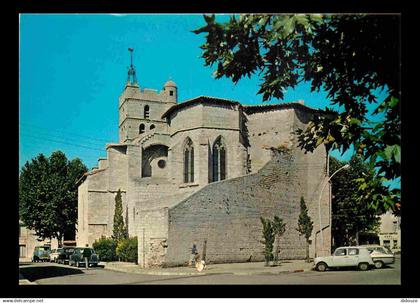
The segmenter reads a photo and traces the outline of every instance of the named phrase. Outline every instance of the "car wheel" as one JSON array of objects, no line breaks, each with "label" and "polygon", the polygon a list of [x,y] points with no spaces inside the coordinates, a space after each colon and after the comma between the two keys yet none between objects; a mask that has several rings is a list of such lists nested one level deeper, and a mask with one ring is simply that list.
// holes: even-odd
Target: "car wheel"
[{"label": "car wheel", "polygon": [[374,262],[375,268],[379,269],[383,267],[383,265],[384,265],[382,261],[376,261]]},{"label": "car wheel", "polygon": [[363,271],[366,271],[368,268],[368,264],[366,263],[360,263],[358,266],[359,269]]},{"label": "car wheel", "polygon": [[325,271],[328,267],[326,263],[322,262],[320,262],[316,265],[316,269],[321,272]]}]

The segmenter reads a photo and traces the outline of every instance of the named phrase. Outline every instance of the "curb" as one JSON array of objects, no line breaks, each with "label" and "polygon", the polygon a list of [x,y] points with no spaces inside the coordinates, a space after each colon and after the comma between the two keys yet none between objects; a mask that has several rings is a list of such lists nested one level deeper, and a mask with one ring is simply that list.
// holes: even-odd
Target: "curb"
[{"label": "curb", "polygon": [[37,285],[37,283],[36,282],[32,282],[27,279],[19,273],[19,285]]},{"label": "curb", "polygon": [[120,272],[149,275],[168,276],[198,276],[223,274],[242,275],[274,275],[292,273],[300,273],[310,271],[309,269],[301,269],[303,268],[292,270],[287,270],[276,272],[254,271],[256,272],[238,271],[214,272],[205,271],[201,272],[171,272],[165,271],[135,270],[126,269],[115,267],[110,266],[110,267],[105,266],[104,269]]},{"label": "curb", "polygon": [[202,275],[206,275],[206,273],[204,272],[164,272],[160,271],[158,272],[148,271],[132,270],[128,270],[119,268],[109,267],[105,266],[104,269],[120,272],[149,275],[153,275],[172,276],[170,275],[177,276],[185,276]]},{"label": "curb", "polygon": [[37,285],[37,283],[29,281],[30,280],[24,279],[20,279],[19,281],[19,285]]}]

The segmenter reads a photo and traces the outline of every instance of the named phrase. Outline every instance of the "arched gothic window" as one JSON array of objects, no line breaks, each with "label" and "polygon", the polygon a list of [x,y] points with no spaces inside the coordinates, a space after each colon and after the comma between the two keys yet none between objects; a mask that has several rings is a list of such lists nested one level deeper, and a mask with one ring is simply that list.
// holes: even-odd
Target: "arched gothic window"
[{"label": "arched gothic window", "polygon": [[194,182],[194,152],[193,143],[190,138],[187,138],[184,147],[184,183],[190,183]]},{"label": "arched gothic window", "polygon": [[139,129],[139,134],[141,134],[145,132],[145,125],[144,124],[140,124]]},{"label": "arched gothic window", "polygon": [[144,108],[144,118],[147,119],[149,118],[149,105],[145,105]]},{"label": "arched gothic window", "polygon": [[222,180],[226,179],[226,149],[223,138],[222,137],[218,137],[213,146],[212,153],[212,162],[213,172],[212,174],[213,178],[213,182]]}]

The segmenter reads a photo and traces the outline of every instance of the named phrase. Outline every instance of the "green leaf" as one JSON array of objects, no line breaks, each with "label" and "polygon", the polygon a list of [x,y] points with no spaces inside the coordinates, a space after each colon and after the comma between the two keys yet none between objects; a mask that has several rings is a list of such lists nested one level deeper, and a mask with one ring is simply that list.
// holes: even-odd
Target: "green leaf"
[{"label": "green leaf", "polygon": [[392,109],[394,107],[399,103],[399,99],[394,97],[391,97],[391,99],[389,105]]},{"label": "green leaf", "polygon": [[394,145],[394,150],[393,154],[394,158],[397,163],[401,163],[401,150],[400,145]]}]

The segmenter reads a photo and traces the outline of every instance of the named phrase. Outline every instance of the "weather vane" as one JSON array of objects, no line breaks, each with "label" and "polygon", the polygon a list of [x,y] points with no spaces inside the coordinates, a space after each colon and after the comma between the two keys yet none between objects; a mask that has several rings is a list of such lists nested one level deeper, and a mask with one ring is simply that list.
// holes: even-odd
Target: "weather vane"
[{"label": "weather vane", "polygon": [[133,65],[133,53],[134,49],[132,48],[128,48],[128,50],[130,53],[130,66],[128,72],[128,77],[127,81],[131,84],[133,84],[137,83],[136,74],[135,69]]}]

